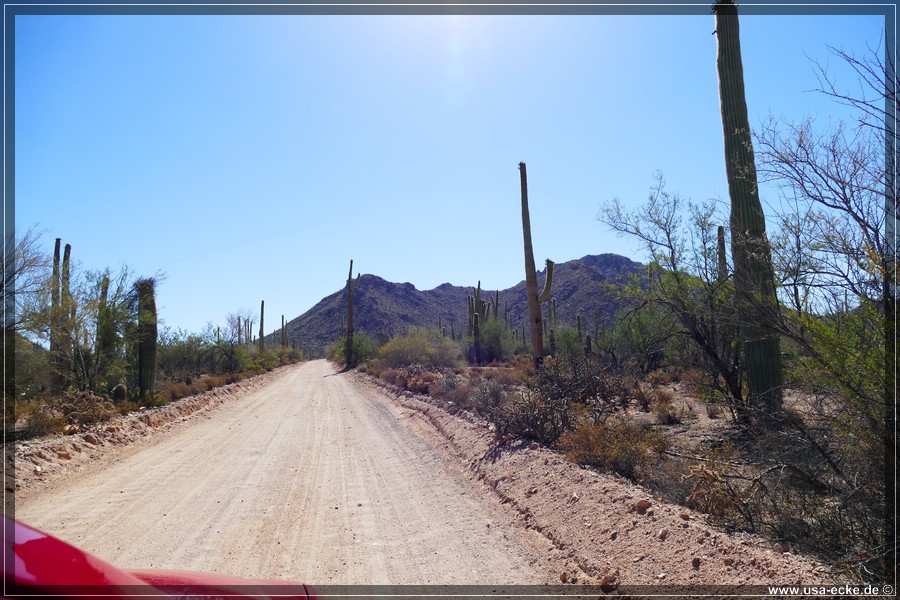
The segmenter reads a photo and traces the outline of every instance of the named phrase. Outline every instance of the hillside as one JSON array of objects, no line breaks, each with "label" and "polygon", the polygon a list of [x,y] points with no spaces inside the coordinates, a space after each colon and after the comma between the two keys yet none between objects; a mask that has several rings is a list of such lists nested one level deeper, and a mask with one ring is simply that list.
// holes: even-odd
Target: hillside
[{"label": "hillside", "polygon": [[[457,335],[465,329],[467,321],[467,296],[478,282],[466,287],[445,283],[431,290],[420,291],[410,283],[393,283],[371,274],[363,274],[354,296],[354,327],[357,332],[384,339],[406,332],[410,326],[437,326],[439,322]],[[643,266],[625,257],[613,254],[602,254],[556,264],[555,268],[552,297],[556,299],[558,320],[574,326],[578,314],[582,315],[586,328],[591,331],[597,323],[607,322],[624,303],[617,293],[630,276],[643,270]],[[339,336],[346,313],[346,288],[342,288],[322,300],[305,313],[289,321],[287,327],[290,340],[298,340],[307,354],[318,355]],[[524,280],[513,287],[499,292],[500,316],[504,314],[507,305],[511,322],[520,330],[527,321],[527,310]],[[490,282],[483,282],[482,295],[492,297],[496,290],[486,287]],[[539,274],[539,285],[543,285],[544,275],[543,270]]]}]

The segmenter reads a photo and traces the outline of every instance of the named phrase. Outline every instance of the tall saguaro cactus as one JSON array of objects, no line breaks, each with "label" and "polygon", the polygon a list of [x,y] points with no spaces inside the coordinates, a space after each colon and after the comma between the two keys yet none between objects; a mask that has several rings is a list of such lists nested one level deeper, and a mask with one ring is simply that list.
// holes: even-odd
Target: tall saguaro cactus
[{"label": "tall saguaro cactus", "polygon": [[717,40],[717,66],[727,175],[731,205],[730,219],[732,255],[734,266],[735,303],[739,314],[751,316],[742,327],[743,350],[752,406],[774,410],[782,404],[782,378],[779,337],[765,329],[765,325],[777,318],[778,309],[770,251],[766,235],[765,218],[760,200],[744,88],[737,8],[732,0],[718,0],[714,6]]},{"label": "tall saguaro cactus", "polygon": [[138,342],[137,349],[139,394],[143,398],[154,389],[156,370],[157,338],[157,315],[155,299],[155,281],[151,278],[137,280],[134,285],[137,293],[138,313]]},{"label": "tall saguaro cactus", "polygon": [[108,273],[104,273],[101,283],[96,333],[97,341],[97,358],[98,362],[97,375],[99,379],[104,381],[106,388],[110,387],[109,382],[105,382],[106,373],[115,356],[116,334],[115,320],[113,308],[109,305],[108,296],[110,281]]},{"label": "tall saguaro cactus", "polygon": [[550,259],[546,259],[546,278],[544,288],[539,295],[537,289],[537,277],[532,244],[528,203],[526,166],[525,162],[519,162],[522,216],[525,260],[527,304],[531,329],[532,351],[535,368],[540,367],[543,361],[543,328],[540,305],[548,299],[551,291],[553,270],[554,263]]},{"label": "tall saguaro cactus", "polygon": [[264,300],[261,300],[260,318],[259,335],[259,349],[260,353],[265,352],[265,345],[264,322]]},{"label": "tall saguaro cactus", "polygon": [[345,344],[345,360],[347,368],[355,368],[357,358],[353,351],[353,293],[359,285],[359,274],[354,282],[352,275],[353,261],[351,258],[347,284],[348,303],[347,314],[347,330]]},{"label": "tall saguaro cactus", "polygon": [[56,237],[51,278],[51,301],[50,324],[50,354],[53,365],[52,382],[53,391],[58,393],[64,385],[64,379],[61,369],[61,363],[59,355],[61,343],[61,337],[60,333],[61,325],[60,290],[60,257],[61,239]]}]

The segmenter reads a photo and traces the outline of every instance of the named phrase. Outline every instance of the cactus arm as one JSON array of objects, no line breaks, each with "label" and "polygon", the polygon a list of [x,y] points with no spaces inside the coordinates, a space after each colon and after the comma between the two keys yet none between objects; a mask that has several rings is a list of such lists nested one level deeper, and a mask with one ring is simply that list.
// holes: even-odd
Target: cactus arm
[{"label": "cactus arm", "polygon": [[551,292],[554,267],[554,262],[548,258],[546,261],[546,278],[544,287],[541,293],[538,297],[538,303],[541,304],[545,302],[549,299]]}]

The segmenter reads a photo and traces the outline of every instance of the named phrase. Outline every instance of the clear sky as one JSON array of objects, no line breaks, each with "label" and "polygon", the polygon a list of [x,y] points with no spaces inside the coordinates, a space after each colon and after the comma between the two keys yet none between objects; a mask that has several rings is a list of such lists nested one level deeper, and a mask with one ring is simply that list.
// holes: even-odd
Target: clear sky
[{"label": "clear sky", "polygon": [[[356,270],[429,290],[445,282],[491,290],[509,288],[524,279],[518,162],[527,162],[534,248],[539,265],[548,257],[561,262],[610,251],[644,261],[640,248],[610,231],[596,219],[600,204],[617,197],[627,204],[643,204],[658,169],[667,178],[669,190],[696,200],[728,200],[715,61],[714,16],[693,16],[386,16],[187,16],[19,16],[15,20],[15,204],[17,230],[37,225],[48,253],[56,236],[73,245],[73,257],[83,270],[128,267],[139,275],[165,274],[156,299],[164,324],[194,332],[244,307],[256,313],[265,299],[267,331],[344,286],[351,258]],[[859,54],[883,39],[883,16],[741,16],[743,63],[751,125],[760,125],[770,114],[796,120],[814,114],[821,123],[848,116],[844,109],[818,93],[813,61],[826,62],[838,81],[851,88],[856,80],[828,50],[828,45]],[[777,201],[776,191],[763,189],[764,201]]]}]

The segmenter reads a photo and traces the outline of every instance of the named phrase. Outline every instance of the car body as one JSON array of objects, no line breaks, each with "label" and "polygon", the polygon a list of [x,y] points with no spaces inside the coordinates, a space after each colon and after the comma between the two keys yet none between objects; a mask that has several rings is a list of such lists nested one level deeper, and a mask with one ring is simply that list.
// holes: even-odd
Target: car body
[{"label": "car body", "polygon": [[4,515],[4,584],[3,597],[49,596],[63,598],[102,595],[107,598],[141,596],[206,598],[213,597],[246,598],[316,598],[314,591],[304,584],[273,580],[240,578],[214,573],[205,573],[171,570],[128,570],[120,569],[68,543]]}]

